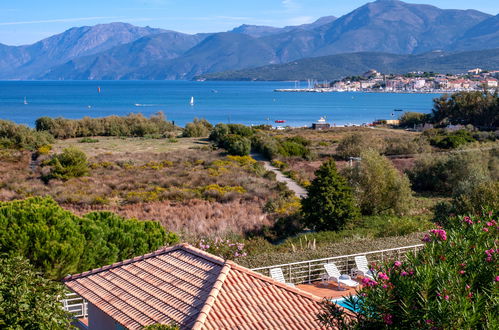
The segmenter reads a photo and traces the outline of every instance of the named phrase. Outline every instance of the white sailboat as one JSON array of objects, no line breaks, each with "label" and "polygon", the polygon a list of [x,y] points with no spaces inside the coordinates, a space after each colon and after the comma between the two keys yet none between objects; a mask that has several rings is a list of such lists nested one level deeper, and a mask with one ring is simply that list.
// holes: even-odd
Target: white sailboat
[{"label": "white sailboat", "polygon": [[24,97],[24,102],[23,102],[26,106],[28,103],[26,97]]},{"label": "white sailboat", "polygon": [[194,97],[192,96],[189,103],[191,106],[194,106],[195,100],[194,102]]}]

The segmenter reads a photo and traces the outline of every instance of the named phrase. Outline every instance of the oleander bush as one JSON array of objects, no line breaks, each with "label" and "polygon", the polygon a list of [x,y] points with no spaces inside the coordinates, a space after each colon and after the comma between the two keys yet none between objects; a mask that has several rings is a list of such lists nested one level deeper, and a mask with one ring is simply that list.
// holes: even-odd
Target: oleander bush
[{"label": "oleander bush", "polygon": [[24,125],[18,125],[13,122],[4,120],[0,120],[0,148],[11,149],[17,149],[35,151],[41,147],[52,144],[54,140],[53,136],[45,132],[37,132]]},{"label": "oleander bush", "polygon": [[0,253],[4,253],[10,256],[22,256],[30,260],[31,264],[47,278],[54,279],[59,279],[71,273],[80,272],[99,267],[121,260],[126,259],[152,251],[166,244],[172,244],[178,242],[178,237],[170,233],[166,233],[159,223],[148,221],[139,221],[135,219],[125,219],[109,212],[95,212],[79,217],[70,212],[63,209],[54,201],[50,198],[35,197],[11,202],[0,202]]},{"label": "oleander bush", "polygon": [[167,137],[177,128],[169,121],[167,121],[163,113],[160,112],[147,118],[140,114],[130,114],[126,116],[112,116],[97,118],[84,117],[83,119],[74,119],[43,117],[37,119],[35,123],[36,130],[40,132],[47,132],[56,138],[64,139],[68,138],[100,136],[146,137],[144,136]]},{"label": "oleander bush", "polygon": [[497,209],[479,216],[470,217],[466,216],[449,217],[445,227],[432,230],[424,236],[425,247],[415,255],[410,253],[405,261],[392,260],[380,265],[370,265],[375,274],[374,279],[363,278],[364,287],[358,291],[355,298],[351,297],[347,301],[357,317],[345,323],[347,317],[342,309],[337,308],[329,301],[324,301],[324,311],[318,316],[325,327],[340,323],[351,329],[383,329],[387,328],[408,329],[497,329],[499,325],[499,276],[497,272],[499,268],[499,252],[497,240],[498,234]]}]

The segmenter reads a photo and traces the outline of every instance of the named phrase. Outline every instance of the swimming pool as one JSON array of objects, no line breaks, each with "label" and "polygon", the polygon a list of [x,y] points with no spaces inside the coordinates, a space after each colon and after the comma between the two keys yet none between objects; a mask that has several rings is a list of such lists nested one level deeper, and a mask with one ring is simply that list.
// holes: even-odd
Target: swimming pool
[{"label": "swimming pool", "polygon": [[[335,299],[333,301],[334,303],[343,307],[347,309],[352,311],[357,312],[359,311],[358,308],[352,309],[352,307],[348,305],[345,297],[337,299]],[[352,296],[355,298],[356,298],[356,296]]]}]

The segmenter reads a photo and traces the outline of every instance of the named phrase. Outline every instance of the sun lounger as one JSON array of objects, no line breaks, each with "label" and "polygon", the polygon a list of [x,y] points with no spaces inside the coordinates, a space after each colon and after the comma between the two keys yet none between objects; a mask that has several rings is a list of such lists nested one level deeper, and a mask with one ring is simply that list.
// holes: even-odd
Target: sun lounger
[{"label": "sun lounger", "polygon": [[337,283],[338,289],[342,289],[340,284],[342,284],[349,287],[356,287],[360,284],[359,283],[353,280],[352,280],[350,276],[345,274],[343,276],[340,272],[337,267],[334,263],[328,263],[323,265],[326,271],[327,281],[332,280]]},{"label": "sun lounger", "polygon": [[296,286],[292,283],[288,283],[286,282],[281,268],[272,268],[274,269],[270,269],[270,277],[277,281],[288,285],[292,287],[294,287]]},{"label": "sun lounger", "polygon": [[369,269],[368,262],[366,256],[356,256],[355,258],[356,268],[352,270],[352,274],[356,276],[360,275],[366,277],[373,279],[373,272]]}]

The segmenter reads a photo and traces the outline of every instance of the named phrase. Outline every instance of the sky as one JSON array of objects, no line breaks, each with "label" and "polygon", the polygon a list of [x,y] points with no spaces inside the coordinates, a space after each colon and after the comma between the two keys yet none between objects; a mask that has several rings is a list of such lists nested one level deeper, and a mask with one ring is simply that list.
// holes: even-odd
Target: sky
[{"label": "sky", "polygon": [[[0,0],[0,43],[8,45],[18,45],[29,44],[76,26],[91,25],[114,22],[126,22],[140,26],[148,26],[190,33],[227,31],[242,24],[267,25],[279,27],[309,23],[321,17],[332,15],[339,17],[365,4],[368,0],[198,0],[81,0],[77,1],[65,0]],[[474,9],[495,15],[499,14],[499,0],[422,0],[408,0],[405,2],[430,4],[445,9]]]}]

